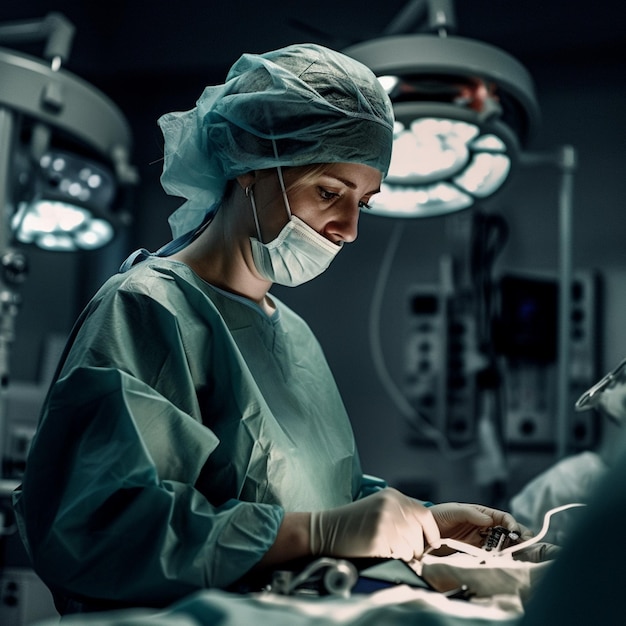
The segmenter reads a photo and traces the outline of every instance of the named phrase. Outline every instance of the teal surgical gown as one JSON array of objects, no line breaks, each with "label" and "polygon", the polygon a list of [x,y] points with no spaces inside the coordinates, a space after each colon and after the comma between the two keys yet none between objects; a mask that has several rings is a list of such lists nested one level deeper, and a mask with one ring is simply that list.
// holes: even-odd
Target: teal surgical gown
[{"label": "teal surgical gown", "polygon": [[162,606],[196,590],[209,587],[227,588],[255,565],[274,542],[284,511],[305,511],[335,507],[359,497],[363,481],[352,429],[329,367],[312,332],[300,317],[275,298],[276,312],[270,317],[251,301],[224,292],[205,283],[183,263],[153,257],[110,279],[98,292],[77,321],[44,406],[38,430],[32,444],[22,485],[13,496],[19,529],[36,571],[55,593],[79,599],[94,599],[126,605]]}]

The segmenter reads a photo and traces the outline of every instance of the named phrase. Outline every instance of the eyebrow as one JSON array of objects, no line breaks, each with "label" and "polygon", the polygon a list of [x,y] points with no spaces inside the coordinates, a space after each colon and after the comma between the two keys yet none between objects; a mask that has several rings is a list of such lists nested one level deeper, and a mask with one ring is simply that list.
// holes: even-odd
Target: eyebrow
[{"label": "eyebrow", "polygon": [[[353,182],[348,179],[332,174],[326,173],[326,175],[337,180],[345,185],[351,189],[356,189],[357,185]],[[380,187],[365,193],[364,196],[373,195],[380,192]]]}]

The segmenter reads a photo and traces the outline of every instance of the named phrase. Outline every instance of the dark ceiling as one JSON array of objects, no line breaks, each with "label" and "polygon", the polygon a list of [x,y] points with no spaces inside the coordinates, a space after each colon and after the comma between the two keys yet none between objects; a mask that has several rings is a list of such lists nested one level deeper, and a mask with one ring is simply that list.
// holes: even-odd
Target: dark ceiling
[{"label": "dark ceiling", "polygon": [[[206,85],[222,81],[229,66],[244,52],[262,52],[293,43],[308,41],[339,49],[388,34],[425,32],[428,0],[387,0],[381,3],[364,0],[314,0],[306,3],[295,0],[98,0],[0,0],[0,25],[17,20],[40,19],[52,11],[61,13],[76,26],[72,49],[65,68],[98,87],[112,99],[128,117],[132,125],[137,149],[142,148],[141,162],[151,164],[162,155],[155,121],[163,112],[190,108]],[[459,0],[452,4],[457,36],[474,39],[502,49],[526,66],[535,82],[540,105],[542,92],[564,89],[566,81],[571,94],[584,89],[590,82],[603,85],[603,93],[613,93],[626,74],[626,40],[618,0],[600,0],[594,3],[580,0]],[[31,45],[25,52],[42,55],[43,43]],[[414,8],[420,9],[407,19],[398,19]]]},{"label": "dark ceiling", "polygon": [[[113,74],[157,76],[165,73],[219,75],[243,52],[260,52],[297,42],[312,41],[340,49],[351,44],[380,36],[403,11],[420,4],[419,0],[387,0],[381,3],[358,0],[315,0],[308,2],[289,0],[177,0],[112,0],[89,2],[82,0],[28,0],[24,1],[4,0],[0,7],[0,22],[42,17],[52,10],[63,13],[77,28],[68,68],[82,76],[104,78]],[[533,72],[547,63],[574,64],[582,68],[626,57],[626,41],[619,3],[615,0],[595,2],[544,0],[460,0],[453,5],[458,35],[477,39],[501,48],[516,57]],[[422,26],[409,20],[406,24],[414,33]]]}]

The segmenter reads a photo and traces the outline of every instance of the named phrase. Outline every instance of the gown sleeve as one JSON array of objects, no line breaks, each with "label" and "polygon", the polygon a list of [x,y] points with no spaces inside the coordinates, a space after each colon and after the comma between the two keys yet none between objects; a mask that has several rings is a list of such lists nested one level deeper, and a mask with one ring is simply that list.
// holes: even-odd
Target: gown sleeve
[{"label": "gown sleeve", "polygon": [[60,375],[49,392],[31,449],[22,485],[14,494],[15,517],[35,571],[54,592],[80,599],[95,599],[133,605],[164,606],[196,590],[209,587],[227,587],[251,569],[273,543],[285,511],[278,505],[230,500],[214,504],[194,486],[201,469],[220,440],[200,419],[193,390],[193,367],[187,363],[177,316],[145,296],[116,296],[110,304],[96,303],[80,322]]},{"label": "gown sleeve", "polygon": [[362,474],[359,489],[355,499],[360,499],[373,494],[387,487],[388,483],[385,479],[375,476],[367,474]]}]

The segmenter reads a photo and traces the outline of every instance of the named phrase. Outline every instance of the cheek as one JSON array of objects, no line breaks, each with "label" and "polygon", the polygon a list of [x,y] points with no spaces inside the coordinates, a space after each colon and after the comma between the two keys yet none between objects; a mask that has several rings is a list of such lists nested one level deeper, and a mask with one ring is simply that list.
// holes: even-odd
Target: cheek
[{"label": "cheek", "polygon": [[319,200],[301,192],[289,195],[289,205],[292,213],[313,228],[322,223],[326,212],[327,206],[324,205],[320,206]]},{"label": "cheek", "polygon": [[[257,211],[262,242],[267,243],[276,238],[280,232],[287,223],[289,219],[288,214],[281,195],[270,200],[261,204],[257,202]],[[256,225],[255,228],[255,237],[256,235]]]},{"label": "cheek", "polygon": [[322,209],[295,205],[297,206],[292,205],[292,213],[311,228],[319,233],[323,232],[324,228],[328,221],[328,213]]}]

